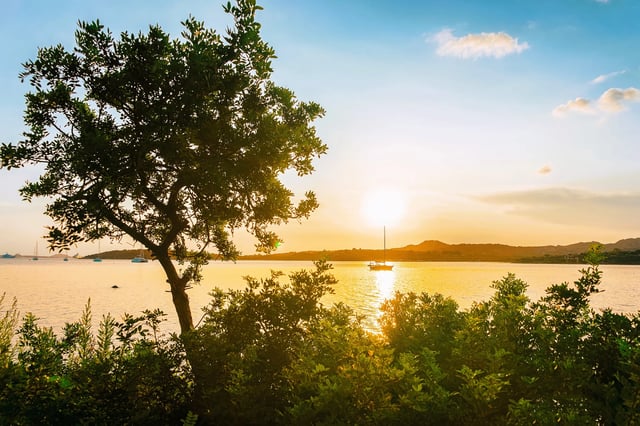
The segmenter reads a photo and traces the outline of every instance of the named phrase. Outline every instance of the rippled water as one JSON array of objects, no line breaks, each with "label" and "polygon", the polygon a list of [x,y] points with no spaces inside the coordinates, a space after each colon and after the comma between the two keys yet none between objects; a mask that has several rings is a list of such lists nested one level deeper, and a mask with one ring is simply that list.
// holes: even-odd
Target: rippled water
[{"label": "rippled water", "polygon": [[[179,327],[163,272],[158,263],[134,264],[126,260],[105,260],[100,263],[73,259],[67,262],[56,259],[43,259],[36,261],[25,259],[1,259],[0,264],[0,293],[7,293],[3,310],[8,306],[11,298],[17,297],[20,313],[32,312],[41,319],[39,324],[53,327],[57,331],[67,322],[78,320],[85,305],[90,298],[95,323],[108,312],[118,319],[124,311],[135,315],[145,309],[161,308],[168,316],[166,330],[177,331]],[[439,293],[454,298],[464,310],[475,301],[487,300],[493,294],[492,283],[511,272],[529,284],[528,295],[533,300],[538,299],[549,285],[566,281],[572,282],[579,278],[581,265],[532,265],[501,263],[420,262],[397,263],[393,271],[369,271],[364,262],[335,262],[333,272],[339,282],[335,287],[336,293],[326,298],[326,304],[341,301],[367,317],[367,323],[374,326],[380,303],[396,291]],[[201,318],[201,309],[209,300],[208,294],[213,287],[240,289],[244,287],[243,276],[267,277],[270,270],[279,270],[287,274],[294,271],[313,268],[312,262],[288,261],[243,261],[235,263],[214,263],[205,267],[203,283],[189,291],[195,323]],[[603,265],[602,292],[592,297],[592,306],[599,309],[609,307],[618,312],[635,313],[640,309],[640,266]]]}]

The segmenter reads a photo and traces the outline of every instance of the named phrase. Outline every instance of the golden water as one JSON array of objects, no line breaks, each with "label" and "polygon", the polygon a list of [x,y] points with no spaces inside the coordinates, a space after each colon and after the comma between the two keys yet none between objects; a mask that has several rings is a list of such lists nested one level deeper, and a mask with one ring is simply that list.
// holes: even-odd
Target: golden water
[{"label": "golden water", "polygon": [[[35,261],[24,259],[0,259],[0,293],[6,293],[4,310],[15,296],[21,313],[31,312],[41,319],[39,323],[59,331],[64,323],[78,320],[87,301],[91,299],[94,325],[109,311],[118,320],[123,313],[137,314],[146,309],[160,308],[169,315],[164,330],[178,331],[177,320],[163,272],[158,263],[134,264],[127,260],[105,260],[100,263],[75,259],[65,262],[59,259],[42,259]],[[572,282],[580,276],[580,265],[534,265],[498,263],[417,262],[396,264],[394,271],[369,271],[365,262],[335,262],[333,272],[339,282],[335,287],[336,293],[324,299],[325,304],[341,301],[354,308],[357,312],[366,316],[368,325],[374,327],[382,301],[392,296],[395,291],[439,293],[454,298],[464,310],[475,301],[487,300],[493,293],[492,282],[512,272],[529,284],[528,295],[533,301],[542,296],[549,285],[566,281]],[[312,262],[292,261],[243,261],[235,263],[212,263],[204,268],[204,281],[189,291],[194,321],[198,322],[202,315],[202,307],[207,305],[211,288],[239,289],[244,287],[243,276],[267,277],[272,269],[279,270],[287,274],[294,271],[313,268]],[[615,312],[634,313],[640,309],[640,266],[623,266],[603,265],[603,292],[592,296],[592,306],[597,309],[611,307]]]}]

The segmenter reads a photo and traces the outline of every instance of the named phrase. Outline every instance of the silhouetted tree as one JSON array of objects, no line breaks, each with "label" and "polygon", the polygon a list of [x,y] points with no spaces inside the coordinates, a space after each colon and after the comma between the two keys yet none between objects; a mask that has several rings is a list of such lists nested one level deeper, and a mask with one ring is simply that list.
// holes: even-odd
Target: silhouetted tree
[{"label": "silhouetted tree", "polygon": [[[56,223],[49,230],[48,239],[51,248],[61,250],[79,242],[107,237],[118,239],[128,234],[151,251],[166,271],[182,332],[194,328],[186,289],[191,281],[200,279],[199,268],[208,258],[207,250],[214,247],[222,259],[233,259],[239,254],[231,239],[234,229],[245,228],[258,238],[257,248],[269,251],[279,239],[268,226],[307,216],[318,206],[312,191],[296,203],[295,196],[279,179],[287,169],[303,175],[313,172],[312,160],[327,151],[311,123],[325,113],[317,103],[299,101],[290,90],[276,85],[270,80],[274,50],[262,40],[255,13],[262,8],[253,0],[238,0],[223,7],[235,22],[223,36],[192,17],[183,22],[182,38],[173,39],[158,26],[151,26],[146,34],[122,33],[117,40],[99,21],[79,23],[74,51],[68,51],[61,45],[39,49],[37,59],[26,62],[20,79],[28,79],[33,89],[26,96],[25,122],[29,129],[19,143],[1,145],[1,167],[10,168],[40,163],[46,166],[37,182],[28,183],[19,191],[26,200],[43,196],[51,200],[45,211]],[[170,256],[189,264],[182,272],[177,269]]]}]

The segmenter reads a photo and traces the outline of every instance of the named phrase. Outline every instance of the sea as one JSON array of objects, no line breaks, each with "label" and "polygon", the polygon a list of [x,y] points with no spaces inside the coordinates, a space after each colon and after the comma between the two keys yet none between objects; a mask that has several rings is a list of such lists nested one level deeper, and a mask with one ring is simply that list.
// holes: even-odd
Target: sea
[{"label": "sea", "polygon": [[[108,313],[118,320],[125,312],[136,316],[146,309],[160,309],[167,314],[161,330],[167,334],[180,330],[164,273],[158,262],[132,263],[128,260],[104,260],[100,263],[82,259],[41,258],[36,261],[26,258],[0,259],[0,295],[6,295],[0,310],[0,315],[4,314],[15,297],[21,318],[29,311],[39,318],[39,324],[60,333],[66,323],[76,321],[80,318],[86,305],[90,304],[94,327]],[[326,306],[342,301],[364,317],[365,327],[375,331],[380,313],[380,305],[397,291],[404,293],[438,293],[455,299],[462,310],[467,309],[475,302],[487,301],[494,293],[492,283],[512,273],[528,284],[527,296],[532,300],[540,299],[550,285],[576,281],[585,265],[525,264],[482,262],[400,262],[395,264],[393,271],[369,271],[366,262],[334,262],[332,272],[339,282],[334,286],[335,294],[326,296],[322,301]],[[293,272],[314,267],[310,261],[239,261],[237,262],[213,262],[203,268],[203,281],[188,291],[194,322],[198,324],[203,314],[202,310],[209,302],[211,289],[243,289],[246,285],[244,277],[267,278],[273,270],[284,273],[284,279]],[[603,278],[599,293],[591,296],[591,306],[597,310],[609,308],[618,313],[635,314],[640,310],[640,265],[602,265]]]}]

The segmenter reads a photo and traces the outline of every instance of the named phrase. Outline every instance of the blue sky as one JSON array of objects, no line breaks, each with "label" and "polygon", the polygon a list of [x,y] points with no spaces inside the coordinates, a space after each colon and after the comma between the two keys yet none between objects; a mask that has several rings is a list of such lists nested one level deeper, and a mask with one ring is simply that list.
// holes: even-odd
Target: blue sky
[{"label": "blue sky", "polygon": [[[304,179],[284,178],[296,192],[315,189],[322,207],[307,222],[289,224],[279,230],[285,242],[282,250],[327,249],[380,246],[379,223],[387,220],[389,246],[400,246],[434,238],[447,242],[491,242],[523,245],[560,244],[596,240],[607,242],[640,235],[640,149],[638,145],[640,101],[640,2],[628,0],[479,1],[403,1],[329,0],[323,1],[263,0],[259,20],[263,25],[263,38],[276,49],[273,80],[293,90],[300,99],[318,101],[328,112],[316,125],[320,135],[330,152],[316,163],[316,173]],[[0,141],[16,141],[20,138],[24,93],[29,89],[16,78],[22,62],[35,57],[38,47],[61,43],[71,48],[77,20],[99,19],[115,33],[125,30],[136,32],[156,23],[178,38],[181,20],[192,14],[220,31],[230,22],[216,1],[93,2],[76,1],[8,0],[0,17],[3,95],[0,101]],[[48,221],[42,214],[42,203],[25,204],[16,193],[23,180],[37,177],[37,168],[0,173],[0,251],[29,252]],[[385,207],[366,202],[382,195],[393,201],[397,217],[384,219]],[[250,253],[252,242],[240,234],[239,245]],[[89,253],[90,245],[78,249]]]}]

